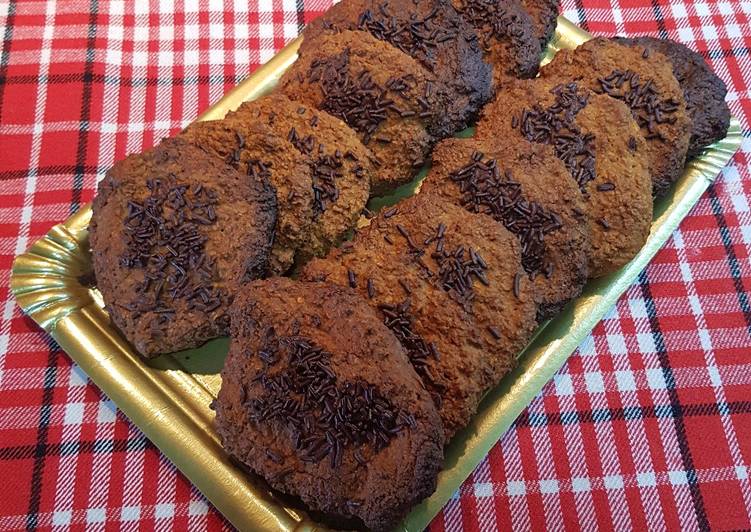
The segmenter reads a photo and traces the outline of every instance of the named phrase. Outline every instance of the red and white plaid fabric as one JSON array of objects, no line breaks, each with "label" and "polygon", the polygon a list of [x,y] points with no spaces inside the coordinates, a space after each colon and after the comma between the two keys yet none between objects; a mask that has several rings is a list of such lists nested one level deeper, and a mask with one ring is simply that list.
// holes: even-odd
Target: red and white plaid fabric
[{"label": "red and white plaid fabric", "polygon": [[[329,1],[275,0],[225,2],[25,1],[3,0],[0,7],[0,305],[0,529],[101,528],[219,529],[231,527],[222,517],[30,319],[24,317],[9,294],[8,283],[12,258],[93,197],[96,183],[114,162],[179,130],[298,34],[301,26],[328,8]],[[744,0],[709,1],[671,0],[566,0],[563,15],[596,34],[648,34],[676,38],[704,54],[728,86],[731,111],[743,124],[744,146],[642,275],[472,474],[430,526],[433,530],[546,529],[742,529],[751,527],[751,266],[748,259],[751,248],[751,2]]]}]

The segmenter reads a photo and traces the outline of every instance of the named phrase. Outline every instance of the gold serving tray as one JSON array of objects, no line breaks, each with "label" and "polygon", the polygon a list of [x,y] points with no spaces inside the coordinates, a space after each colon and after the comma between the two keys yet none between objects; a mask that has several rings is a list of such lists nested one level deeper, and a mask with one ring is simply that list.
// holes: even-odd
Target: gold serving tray
[{"label": "gold serving tray", "polygon": [[[213,412],[209,406],[221,386],[219,373],[229,344],[226,339],[213,340],[201,348],[161,357],[146,363],[111,325],[98,291],[81,282],[91,270],[87,228],[92,211],[87,205],[15,259],[10,286],[21,308],[52,336],[67,353],[114,402],[237,528],[244,530],[323,530],[303,510],[287,505],[229,461],[213,429]],[[641,252],[619,272],[588,284],[583,294],[557,317],[541,327],[535,339],[519,357],[519,365],[484,400],[470,425],[454,438],[446,450],[445,466],[434,494],[412,510],[399,530],[422,531],[506,430],[633,281],[667,239],[739,147],[741,140],[740,123],[733,118],[727,136],[690,163],[670,194],[656,202],[651,235]],[[267,93],[295,59],[299,38],[291,43],[199,118],[203,120],[218,119],[241,103]],[[573,48],[591,36],[560,16],[554,39],[547,50],[547,61],[561,48]],[[374,203],[374,208],[415,191],[415,183],[393,197]]]}]

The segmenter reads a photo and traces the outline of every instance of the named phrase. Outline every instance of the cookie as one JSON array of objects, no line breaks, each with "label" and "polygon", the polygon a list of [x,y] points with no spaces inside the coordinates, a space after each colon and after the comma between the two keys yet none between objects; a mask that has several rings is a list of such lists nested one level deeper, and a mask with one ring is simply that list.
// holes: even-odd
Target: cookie
[{"label": "cookie", "polygon": [[375,157],[370,150],[364,147],[352,130],[339,120],[327,114],[290,100],[280,93],[273,93],[262,98],[242,104],[236,111],[229,113],[225,120],[230,122],[251,125],[259,122],[273,131],[277,138],[286,139],[286,150],[298,151],[307,161],[312,184],[313,200],[313,221],[310,227],[310,235],[297,250],[297,260],[304,261],[311,257],[324,255],[331,246],[339,244],[343,236],[354,228],[369,198],[371,180],[376,180]]},{"label": "cookie", "polygon": [[518,0],[452,0],[453,5],[463,18],[477,31],[486,59],[493,68],[493,75],[496,85],[510,78],[531,78],[537,74],[541,53],[540,41],[535,37],[533,22]]},{"label": "cookie", "polygon": [[475,32],[458,14],[448,0],[419,0],[405,1],[371,0],[345,0],[331,7],[325,14],[311,22],[303,32],[304,40],[301,47],[304,54],[309,46],[315,47],[316,39],[323,33],[339,32],[343,30],[355,30],[368,32],[377,39],[387,42],[415,59],[426,69],[433,74],[448,96],[448,106],[441,115],[442,119],[433,133],[440,138],[448,137],[472,124],[479,109],[491,98],[492,80],[492,69],[483,59],[483,53]]},{"label": "cookie", "polygon": [[691,122],[681,88],[673,74],[671,65],[663,54],[656,52],[651,52],[640,46],[629,47],[605,38],[595,38],[572,50],[560,50],[550,63],[541,69],[541,76],[550,79],[552,83],[564,83],[575,82],[580,86],[622,101],[629,106],[647,142],[646,150],[655,196],[663,195],[682,173],[691,133]]},{"label": "cookie", "polygon": [[436,409],[408,361],[402,347],[369,305],[349,290],[322,283],[300,283],[283,277],[250,283],[234,303],[231,312],[232,334],[229,353],[222,374],[222,385],[216,401],[216,428],[224,448],[248,469],[263,477],[273,489],[298,497],[312,509],[337,519],[357,518],[371,530],[390,530],[414,505],[434,491],[443,456],[444,437]]},{"label": "cookie", "polygon": [[338,33],[321,35],[316,42],[301,53],[299,58],[286,72],[280,80],[279,89],[291,99],[324,111],[341,120],[357,132],[360,139],[378,158],[377,181],[371,184],[374,195],[383,194],[411,180],[424,163],[434,142],[434,137],[429,131],[445,107],[434,77],[414,59],[366,32],[344,31]]},{"label": "cookie", "polygon": [[276,219],[276,203],[273,190],[263,178],[248,177],[183,141],[168,138],[155,148],[126,158],[115,165],[100,184],[93,206],[89,230],[93,266],[98,286],[112,321],[141,355],[149,357],[199,346],[207,340],[227,334],[229,325],[227,308],[242,282],[266,275]]},{"label": "cookie", "polygon": [[180,136],[214,156],[224,160],[246,174],[265,175],[276,189],[279,214],[271,262],[271,273],[284,274],[296,262],[302,262],[313,256],[325,254],[330,247],[339,243],[342,237],[354,227],[369,197],[370,181],[373,177],[373,156],[342,123],[325,114],[291,101],[280,94],[274,94],[242,106],[222,120],[191,124]]},{"label": "cookie", "polygon": [[223,120],[191,123],[178,137],[202,150],[211,156],[227,163],[244,175],[266,179],[273,185],[277,197],[278,214],[273,245],[269,265],[269,273],[278,275],[287,272],[294,264],[298,250],[310,245],[314,216],[314,195],[312,178],[307,157],[295,150],[289,149],[287,140],[274,134],[272,130],[260,123],[248,124]]},{"label": "cookie", "polygon": [[520,0],[522,6],[529,15],[533,23],[533,33],[540,43],[543,52],[554,35],[557,22],[557,18],[559,14],[559,0]]},{"label": "cookie", "polygon": [[640,46],[663,54],[671,63],[673,72],[681,87],[687,104],[687,108],[692,124],[688,152],[689,158],[698,155],[704,148],[726,136],[730,120],[730,113],[725,98],[727,91],[725,84],[711,69],[703,57],[683,44],[669,39],[661,39],[645,36],[634,38],[616,38],[617,42],[631,46]]},{"label": "cookie", "polygon": [[469,422],[484,394],[513,367],[516,356],[527,343],[536,325],[536,309],[530,283],[521,266],[521,247],[514,236],[502,228],[488,224],[485,216],[472,214],[440,198],[420,193],[379,214],[368,227],[358,232],[351,244],[331,253],[327,258],[310,261],[301,272],[301,279],[322,280],[352,287],[379,312],[384,322],[398,337],[438,407],[448,439]]},{"label": "cookie", "polygon": [[555,79],[546,78],[533,80],[521,80],[508,84],[486,108],[477,126],[477,137],[493,144],[503,147],[514,144],[533,144],[543,148],[560,159],[569,171],[569,179],[578,186],[584,196],[584,212],[590,235],[589,276],[599,277],[616,270],[629,261],[643,246],[650,231],[652,216],[652,187],[647,160],[648,148],[630,111],[624,103],[604,95],[597,95],[572,83],[558,86]]},{"label": "cookie", "polygon": [[421,193],[435,194],[470,211],[493,218],[484,222],[491,226],[503,227],[516,236],[522,247],[522,265],[531,282],[538,308],[538,319],[543,320],[557,314],[566,303],[579,295],[587,278],[590,253],[589,233],[584,212],[584,199],[576,183],[570,177],[564,164],[541,145],[516,142],[485,142],[474,139],[448,139],[438,144],[433,153],[431,170],[422,184]]}]

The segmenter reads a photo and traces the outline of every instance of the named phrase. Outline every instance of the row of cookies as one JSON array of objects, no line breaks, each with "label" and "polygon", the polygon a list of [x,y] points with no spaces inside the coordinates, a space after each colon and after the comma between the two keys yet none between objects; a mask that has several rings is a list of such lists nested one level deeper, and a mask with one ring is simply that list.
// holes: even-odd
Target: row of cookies
[{"label": "row of cookies", "polygon": [[[440,446],[467,425],[485,393],[507,373],[540,321],[552,316],[580,292],[586,280],[612,272],[627,263],[642,247],[651,226],[653,193],[663,193],[686,160],[691,137],[699,150],[726,132],[726,106],[710,107],[724,96],[723,89],[694,99],[692,107],[719,125],[712,129],[686,106],[692,86],[678,84],[668,59],[650,46],[599,39],[557,57],[536,79],[504,82],[494,101],[483,109],[474,138],[443,140],[432,151],[432,166],[417,195],[383,211],[343,246],[305,264],[298,282],[275,280],[254,282],[233,308],[233,341],[217,406],[217,425],[227,450],[279,491],[299,495],[308,506],[341,519],[357,518],[374,529],[387,529],[415,503],[432,492],[441,461]],[[390,427],[391,438],[355,437],[342,428],[353,413],[340,413],[341,427],[322,422],[336,409],[279,380],[289,372],[292,383],[300,375],[299,360],[313,355],[300,352],[299,342],[333,362],[322,381],[385,390],[382,426]],[[393,345],[394,355],[388,361],[374,343]],[[403,404],[404,393],[414,398],[410,409]],[[341,392],[329,392],[335,405]],[[619,56],[618,68],[606,61]],[[398,393],[391,379],[402,380]],[[608,83],[621,90],[608,92]]]},{"label": "row of cookies", "polygon": [[[387,193],[408,180],[425,164],[435,143],[468,125],[492,93],[492,81],[536,74],[541,45],[548,37],[558,9],[548,0],[526,0],[535,22],[516,0],[506,2],[429,0],[393,3],[352,0],[337,5],[306,29],[299,60],[287,71],[275,93],[244,105],[221,120],[197,123],[156,148],[121,161],[108,174],[95,201],[91,235],[95,271],[111,318],[142,355],[149,356],[196,346],[213,337],[227,333],[226,303],[241,280],[288,273],[293,266],[325,253],[352,230],[370,197]],[[163,213],[168,197],[187,182],[213,192],[219,205],[239,194],[247,196],[247,209],[237,207],[237,221],[244,220],[253,230],[219,228],[223,219],[208,219],[202,211],[196,219],[182,212]],[[209,248],[213,239],[227,239],[217,249],[226,250],[214,265],[196,271],[192,246],[184,257],[167,244],[176,229],[188,223]],[[225,183],[250,180],[250,189],[223,190]],[[188,316],[174,326],[172,306]],[[271,200],[253,191],[260,188],[271,189]],[[167,225],[160,219],[174,215],[179,217]],[[201,294],[200,305],[195,303],[193,294]]]},{"label": "row of cookies", "polygon": [[[224,120],[197,124],[143,154],[132,156],[110,170],[94,203],[91,237],[95,274],[112,320],[145,357],[182,349],[231,332],[232,340],[217,408],[217,428],[228,452],[278,490],[300,496],[312,509],[365,522],[370,528],[386,528],[434,488],[444,443],[468,422],[485,392],[504,376],[540,320],[551,316],[578,294],[587,278],[601,276],[623,265],[641,248],[651,223],[652,193],[663,193],[677,176],[690,151],[694,154],[728,129],[723,87],[705,65],[673,43],[594,40],[571,52],[560,52],[535,81],[498,76],[499,65],[507,65],[511,74],[532,75],[502,58],[513,46],[498,36],[529,34],[536,45],[547,36],[544,24],[509,30],[523,18],[511,2],[432,2],[376,3],[346,0],[310,32],[299,58],[273,95],[243,105]],[[432,154],[432,167],[419,195],[383,212],[349,242],[304,266],[300,282],[278,279],[247,283],[323,255],[352,229],[367,200],[409,179]],[[492,90],[456,73],[481,68],[487,59],[495,61],[495,100],[481,110],[475,138],[442,140],[472,120]],[[479,63],[456,54],[481,54]]]},{"label": "row of cookies", "polygon": [[[574,83],[553,85],[543,78],[505,85],[494,103],[486,108],[474,138],[443,140],[432,153],[432,166],[418,194],[384,211],[346,245],[306,264],[299,277],[304,281],[323,281],[350,287],[362,295],[399,339],[439,410],[447,439],[467,424],[485,393],[509,370],[539,322],[556,314],[569,301],[578,296],[586,280],[615,270],[633,257],[643,244],[651,225],[652,193],[644,139],[626,106],[606,96],[582,94]],[[537,127],[566,139],[527,140],[521,132]],[[553,147],[575,152],[568,164]],[[604,111],[609,118],[604,128],[599,118]],[[505,130],[497,121],[513,123]]]},{"label": "row of cookies", "polygon": [[227,307],[238,287],[247,280],[286,273],[295,263],[326,252],[354,228],[370,196],[371,181],[376,181],[372,153],[337,119],[292,101],[278,93],[244,105],[221,121],[194,123],[176,137],[163,140],[158,146],[120,161],[107,174],[94,201],[90,235],[95,276],[111,319],[142,355],[148,357],[197,346],[212,338],[229,334]]},{"label": "row of cookies", "polygon": [[355,131],[362,142],[372,150],[378,162],[379,186],[374,186],[373,195],[379,195],[411,180],[428,160],[435,142],[448,137],[472,124],[483,105],[488,102],[497,86],[510,79],[535,77],[542,51],[551,37],[558,11],[557,0],[425,0],[400,2],[385,0],[346,0],[334,6],[305,29],[298,59],[281,79],[279,89],[291,98],[326,112],[340,119]]}]

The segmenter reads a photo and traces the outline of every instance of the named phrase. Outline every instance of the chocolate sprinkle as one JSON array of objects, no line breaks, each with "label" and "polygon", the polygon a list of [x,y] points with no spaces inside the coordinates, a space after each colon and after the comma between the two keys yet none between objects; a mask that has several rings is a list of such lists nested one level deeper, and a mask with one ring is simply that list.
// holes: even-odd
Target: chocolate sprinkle
[{"label": "chocolate sprinkle", "polygon": [[398,78],[391,78],[382,87],[374,81],[369,71],[365,70],[356,73],[350,72],[350,50],[346,49],[342,53],[313,61],[307,74],[308,82],[320,84],[323,94],[323,99],[319,108],[343,121],[363,136],[363,143],[368,144],[378,128],[387,118],[390,113],[400,116],[403,111],[396,106],[394,99],[409,100],[416,81],[413,75],[409,74]]},{"label": "chocolate sprinkle", "polygon": [[411,295],[412,291],[408,283],[402,279],[399,279],[398,282],[407,295]]},{"label": "chocolate sprinkle", "polygon": [[524,196],[521,184],[513,180],[511,172],[502,173],[495,159],[484,160],[484,154],[475,151],[467,165],[452,173],[449,178],[458,185],[462,194],[461,202],[469,211],[488,214],[501,223],[520,240],[522,247],[522,263],[526,272],[530,274],[544,273],[549,276],[552,271],[552,265],[546,257],[544,236],[562,227],[562,222],[556,214],[548,211],[537,203],[528,201]]},{"label": "chocolate sprinkle", "polygon": [[313,155],[317,143],[315,138],[312,134],[301,138],[293,126],[288,133],[287,140],[301,153],[311,157],[310,161],[313,195],[314,195],[313,210],[316,218],[323,214],[329,206],[337,201],[339,197],[339,191],[335,180],[343,178],[344,163],[341,151],[337,149],[332,154],[327,154],[323,144],[318,144],[317,155]]},{"label": "chocolate sprinkle", "polygon": [[393,207],[389,209],[385,211],[384,210],[383,217],[387,219],[397,214],[398,213],[398,209],[397,207]]},{"label": "chocolate sprinkle", "polygon": [[200,312],[211,312],[217,309],[227,297],[224,291],[213,285],[218,276],[214,259],[205,254],[205,246],[207,241],[206,228],[216,222],[217,195],[213,189],[197,184],[191,186],[180,183],[173,177],[165,179],[150,179],[145,182],[150,195],[141,203],[129,200],[123,226],[125,249],[120,258],[120,264],[125,268],[143,270],[143,281],[135,286],[136,298],[129,309],[136,319],[146,313],[154,313],[150,324],[152,331],[158,334],[167,326],[175,311],[174,305],[176,300],[186,301],[188,310]]},{"label": "chocolate sprinkle", "polygon": [[247,161],[246,174],[255,180],[269,181],[267,180],[271,177],[270,164],[257,159],[251,159]]},{"label": "chocolate sprinkle", "polygon": [[647,132],[646,139],[658,138],[664,140],[662,133],[657,130],[657,126],[664,124],[673,124],[676,120],[674,113],[679,109],[679,102],[671,98],[663,99],[651,79],[642,81],[638,73],[631,70],[624,71],[616,69],[610,75],[598,79],[601,91],[610,96],[623,101],[627,104],[640,127]]},{"label": "chocolate sprinkle", "polygon": [[343,176],[342,168],[343,164],[341,157],[336,157],[336,155],[323,155],[312,161],[312,186],[314,194],[314,213],[317,217],[324,213],[329,206],[337,201],[339,197],[339,191],[335,181]]},{"label": "chocolate sprinkle", "polygon": [[582,192],[586,192],[586,185],[596,177],[595,168],[594,134],[582,132],[575,122],[576,114],[587,105],[588,95],[580,95],[576,83],[555,86],[550,92],[556,96],[554,105],[546,108],[536,105],[530,110],[525,109],[522,114],[521,132],[524,137],[531,141],[553,146],[557,157],[562,160],[572,176],[577,182]]},{"label": "chocolate sprinkle", "polygon": [[511,38],[515,38],[524,33],[524,24],[505,3],[497,0],[462,0],[459,5],[453,2],[458,12],[475,28],[482,29],[478,32],[482,37],[482,48],[487,52],[494,41],[503,41]]},{"label": "chocolate sprinkle", "polygon": [[311,155],[316,143],[313,135],[309,135],[303,138],[299,137],[296,128],[292,126],[287,136],[287,140],[300,152],[306,155]]},{"label": "chocolate sprinkle", "polygon": [[[377,453],[384,448],[405,428],[415,424],[414,417],[397,408],[372,385],[361,381],[340,381],[331,368],[331,355],[308,338],[300,336],[277,336],[270,328],[262,351],[276,353],[275,362],[264,368],[254,380],[252,398],[245,402],[251,421],[257,423],[272,422],[286,430],[294,447],[304,462],[319,462],[328,457],[332,469],[341,465],[344,451],[350,448],[354,450],[355,460],[364,463],[361,448],[368,445]],[[284,361],[284,366],[279,368],[279,361]]]},{"label": "chocolate sprinkle", "polygon": [[354,453],[354,457],[358,464],[362,466],[366,465],[366,461],[360,449],[356,449]]},{"label": "chocolate sprinkle", "polygon": [[521,282],[522,274],[517,272],[514,277],[513,286],[513,293],[516,299],[520,301],[521,287]]},{"label": "chocolate sprinkle", "polygon": [[363,133],[367,141],[382,122],[386,119],[389,106],[392,102],[388,99],[386,89],[378,86],[373,80],[369,72],[363,71],[354,76],[349,73],[349,49],[338,55],[329,57],[324,60],[315,60],[311,65],[308,75],[309,82],[320,82],[324,95],[320,108],[325,111],[342,120],[358,132]]},{"label": "chocolate sprinkle", "polygon": [[427,343],[424,339],[413,330],[414,322],[413,318],[409,312],[410,300],[407,299],[396,305],[382,305],[378,307],[384,317],[384,323],[395,335],[407,352],[410,361],[418,374],[422,377],[431,381],[427,366],[429,359],[439,359],[436,346]]},{"label": "chocolate sprinkle", "polygon": [[438,284],[453,299],[469,310],[474,299],[474,280],[477,280],[487,287],[489,283],[486,276],[487,265],[480,255],[473,249],[460,245],[449,251],[445,249],[444,241],[445,233],[445,226],[441,225],[436,231],[436,235],[433,240],[435,244],[435,249],[431,255],[438,265],[437,280]]},{"label": "chocolate sprinkle", "polygon": [[605,182],[607,183],[602,183],[596,186],[597,191],[604,192],[611,191],[615,190],[616,186],[611,182]]},{"label": "chocolate sprinkle", "polygon": [[276,453],[269,449],[266,449],[265,452],[268,458],[274,462],[278,464],[282,463],[282,458]]},{"label": "chocolate sprinkle", "polygon": [[502,337],[500,333],[496,327],[492,326],[488,326],[487,328],[488,332],[492,335],[495,340],[500,340]]},{"label": "chocolate sprinkle", "polygon": [[438,8],[434,9],[426,17],[418,17],[415,13],[411,13],[409,18],[391,13],[389,9],[389,2],[381,2],[374,10],[368,9],[362,12],[358,20],[358,29],[367,31],[376,38],[388,43],[421,62],[425,67],[432,71],[436,65],[436,50],[442,43],[456,38],[458,32],[456,28],[443,25],[437,16]]},{"label": "chocolate sprinkle", "polygon": [[420,247],[416,244],[409,233],[404,226],[400,224],[396,224],[396,228],[399,233],[406,239],[411,250],[416,251],[422,251]]}]

